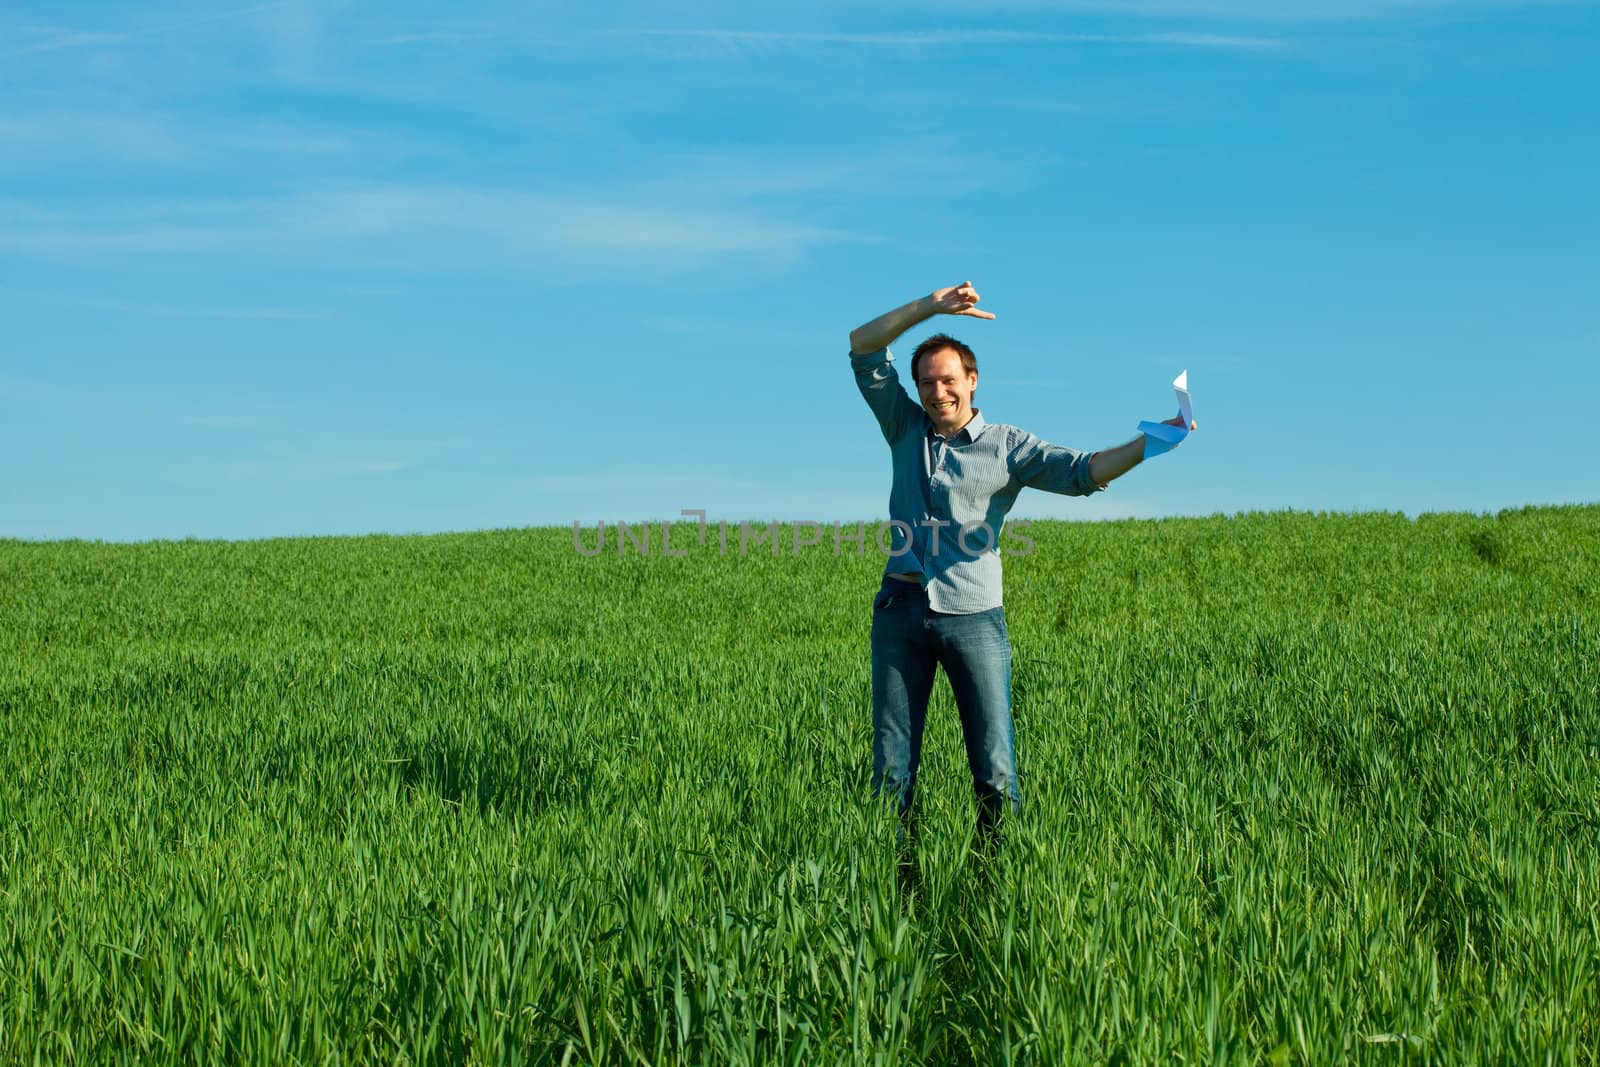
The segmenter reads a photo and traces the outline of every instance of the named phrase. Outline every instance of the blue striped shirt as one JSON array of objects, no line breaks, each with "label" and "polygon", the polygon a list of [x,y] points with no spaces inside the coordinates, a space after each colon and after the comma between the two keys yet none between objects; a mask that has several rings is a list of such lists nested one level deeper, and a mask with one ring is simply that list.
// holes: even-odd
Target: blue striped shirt
[{"label": "blue striped shirt", "polygon": [[876,417],[891,452],[893,478],[888,507],[893,531],[885,573],[916,574],[925,588],[931,610],[953,614],[975,613],[1002,605],[1001,538],[1006,517],[1024,486],[1067,495],[1088,495],[1101,489],[1090,476],[1090,453],[1054,445],[1011,425],[987,423],[976,408],[967,425],[948,439],[936,432],[926,411],[900,385],[891,354],[886,348],[864,354],[850,353],[857,385]]}]

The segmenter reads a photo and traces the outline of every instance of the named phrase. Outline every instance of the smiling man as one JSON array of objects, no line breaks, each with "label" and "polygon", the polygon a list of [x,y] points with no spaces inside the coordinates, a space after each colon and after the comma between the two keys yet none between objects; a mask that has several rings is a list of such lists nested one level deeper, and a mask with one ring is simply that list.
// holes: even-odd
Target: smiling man
[{"label": "smiling man", "polygon": [[1076,496],[1097,492],[1138,464],[1145,454],[1143,434],[1116,448],[1090,453],[1050,444],[1016,427],[987,422],[972,403],[978,380],[976,357],[968,345],[941,333],[922,341],[910,359],[920,405],[902,389],[887,346],[905,331],[938,313],[992,320],[995,315],[977,308],[979,295],[969,282],[934,292],[872,320],[851,333],[851,361],[858,384],[890,447],[893,475],[889,504],[894,538],[873,611],[871,636],[873,711],[873,790],[894,797],[906,826],[913,826],[913,799],[927,709],[937,667],[942,665],[955,697],[977,798],[980,839],[988,842],[1005,807],[1020,806],[1010,707],[1010,647],[1002,603],[1002,578],[998,544],[1005,518],[1023,487]]}]

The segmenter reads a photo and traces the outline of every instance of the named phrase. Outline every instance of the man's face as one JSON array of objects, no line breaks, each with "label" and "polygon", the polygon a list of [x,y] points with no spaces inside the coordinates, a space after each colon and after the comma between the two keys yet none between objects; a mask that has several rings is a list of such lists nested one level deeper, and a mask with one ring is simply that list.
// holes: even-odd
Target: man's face
[{"label": "man's face", "polygon": [[972,417],[971,399],[977,383],[977,372],[968,373],[963,367],[959,353],[950,347],[924,356],[919,363],[917,384],[922,404],[940,435],[948,436],[963,427]]}]

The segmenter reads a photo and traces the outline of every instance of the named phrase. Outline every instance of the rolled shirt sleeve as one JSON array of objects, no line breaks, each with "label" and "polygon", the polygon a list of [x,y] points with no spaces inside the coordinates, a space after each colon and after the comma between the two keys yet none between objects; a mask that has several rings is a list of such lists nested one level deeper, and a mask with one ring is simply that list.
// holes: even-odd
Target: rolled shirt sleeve
[{"label": "rolled shirt sleeve", "polygon": [[886,441],[891,445],[908,430],[920,426],[918,416],[922,410],[901,386],[897,372],[893,366],[893,358],[887,347],[865,354],[849,353],[858,388],[876,417]]},{"label": "rolled shirt sleeve", "polygon": [[1087,495],[1103,490],[1090,475],[1091,453],[1049,443],[1026,431],[1010,426],[1007,450],[1007,461],[1011,474],[1021,485],[1063,495]]}]

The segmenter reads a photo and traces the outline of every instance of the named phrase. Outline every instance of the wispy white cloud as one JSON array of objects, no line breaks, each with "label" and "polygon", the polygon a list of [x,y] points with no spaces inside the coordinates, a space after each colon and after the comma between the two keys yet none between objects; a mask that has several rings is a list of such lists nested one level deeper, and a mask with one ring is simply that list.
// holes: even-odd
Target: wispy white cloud
[{"label": "wispy white cloud", "polygon": [[0,49],[0,56],[19,57],[64,50],[90,48],[121,43],[129,37],[128,33],[86,31],[50,26],[24,26],[17,31],[17,35],[9,48]]},{"label": "wispy white cloud", "polygon": [[398,472],[406,468],[406,463],[395,461],[330,460],[304,460],[294,461],[262,460],[229,463],[222,468],[222,480],[230,482],[301,482],[379,476]]},{"label": "wispy white cloud", "polygon": [[199,427],[204,429],[231,432],[250,431],[265,431],[282,429],[285,424],[282,418],[274,415],[229,413],[181,414],[177,420],[180,424]]},{"label": "wispy white cloud", "polygon": [[493,35],[482,31],[470,32],[462,30],[436,29],[421,31],[391,34],[367,39],[364,43],[373,47],[384,48],[419,45],[431,45],[438,44],[457,45],[472,42],[479,42],[493,39]]},{"label": "wispy white cloud", "polygon": [[255,16],[260,17],[292,7],[304,9],[311,7],[309,0],[274,0],[271,2],[207,12],[187,12],[154,17],[143,17],[117,28],[88,29],[48,25],[24,25],[13,29],[14,38],[8,48],[0,48],[0,56],[22,57],[41,53],[124,45],[145,37],[181,35],[198,27]]},{"label": "wispy white cloud", "polygon": [[286,0],[282,3],[262,6],[252,13],[252,20],[267,46],[275,70],[281,75],[292,77],[310,73],[318,67],[327,48],[328,22],[343,4],[320,3],[316,0]]},{"label": "wispy white cloud", "polygon": [[710,255],[757,251],[791,251],[810,244],[850,239],[850,235],[803,224],[738,215],[636,205],[625,201],[604,201],[568,196],[458,188],[390,187],[313,194],[296,200],[285,214],[288,221],[308,231],[351,237],[374,237],[412,231],[440,230],[473,234],[519,245],[630,252],[665,252]]},{"label": "wispy white cloud", "polygon": [[160,168],[193,168],[206,163],[235,172],[246,157],[263,157],[276,163],[288,158],[320,157],[334,161],[342,157],[361,162],[427,154],[432,150],[416,142],[371,130],[268,120],[220,122],[166,113],[119,107],[101,110],[85,108],[13,112],[0,118],[0,171],[36,171],[78,161]]},{"label": "wispy white cloud", "polygon": [[924,15],[930,12],[972,12],[991,16],[1001,11],[1018,15],[1064,14],[1151,18],[1223,19],[1269,23],[1277,22],[1382,20],[1416,16],[1443,16],[1479,13],[1489,10],[1540,7],[1579,7],[1591,0],[898,0],[890,0],[890,6],[903,11],[913,9]]},{"label": "wispy white cloud", "polygon": [[864,240],[857,234],[752,211],[720,211],[576,196],[453,187],[373,186],[282,197],[139,205],[134,213],[118,206],[72,215],[58,211],[42,222],[10,220],[0,211],[0,248],[34,256],[67,258],[116,254],[131,256],[225,252],[232,258],[351,259],[407,269],[450,270],[556,255],[619,263],[666,257],[683,264],[737,256],[793,257],[819,245]]},{"label": "wispy white cloud", "polygon": [[[803,152],[774,148],[758,153],[712,149],[658,155],[649,159],[647,169],[637,177],[629,195],[671,202],[724,205],[746,201],[803,202],[814,193],[833,198],[848,196],[854,203],[882,197],[904,200],[906,156],[903,146],[896,144],[849,151]],[[963,165],[940,174],[938,182],[920,184],[917,195],[934,200],[950,200],[999,185],[1013,184],[1039,163],[1034,145],[1014,146],[1001,159],[973,149],[951,134],[931,133],[918,138],[918,151],[927,158],[960,157]]]},{"label": "wispy white cloud", "polygon": [[191,153],[167,122],[139,116],[55,112],[20,116],[0,117],[0,146],[5,149],[0,165],[3,170],[35,169],[60,163],[64,159],[94,158],[102,162],[175,164],[187,158]]},{"label": "wispy white cloud", "polygon": [[1186,32],[1112,34],[973,28],[974,29],[870,33],[681,29],[649,29],[638,32],[645,37],[707,41],[726,46],[769,47],[819,45],[879,46],[910,49],[935,47],[996,44],[1039,45],[1057,44],[1170,46],[1243,49],[1280,47],[1286,42],[1272,37]]},{"label": "wispy white cloud", "polygon": [[332,317],[328,312],[288,308],[210,307],[131,301],[110,300],[52,295],[37,297],[41,303],[136,315],[150,315],[167,318],[290,321],[323,321]]}]

